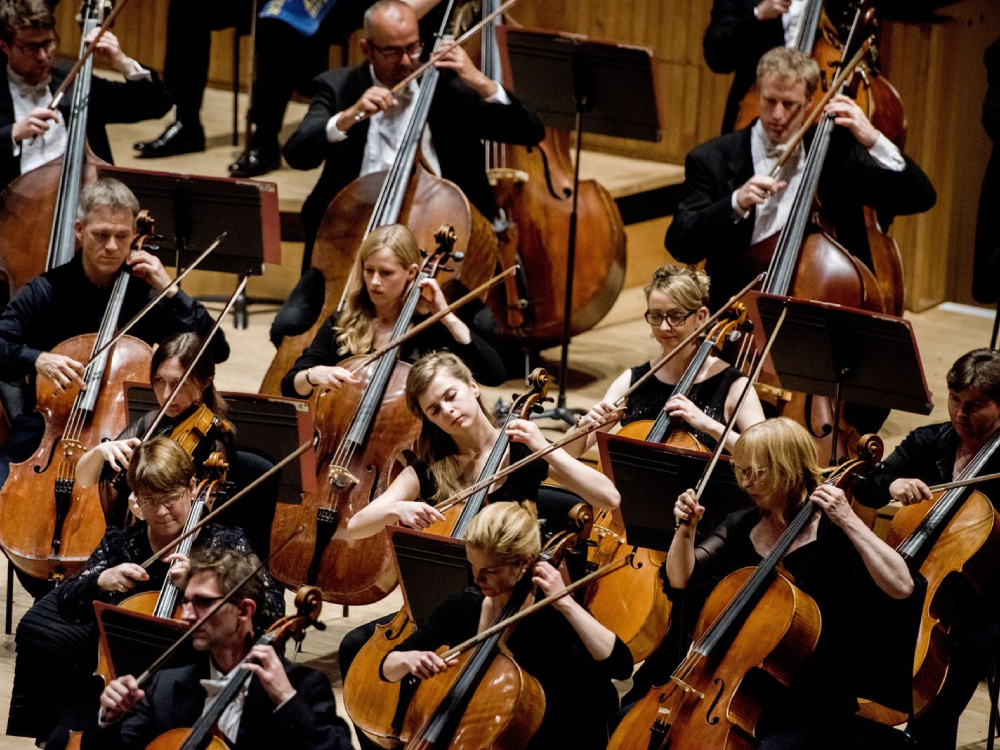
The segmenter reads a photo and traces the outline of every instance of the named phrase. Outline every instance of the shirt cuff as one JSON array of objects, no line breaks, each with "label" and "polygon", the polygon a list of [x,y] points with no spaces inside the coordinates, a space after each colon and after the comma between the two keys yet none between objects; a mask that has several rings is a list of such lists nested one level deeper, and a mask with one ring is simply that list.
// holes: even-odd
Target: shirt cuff
[{"label": "shirt cuff", "polygon": [[733,223],[737,223],[742,220],[746,219],[750,215],[750,210],[744,210],[738,205],[737,196],[738,191],[733,191],[731,198],[731,203]]},{"label": "shirt cuff", "polygon": [[487,103],[493,103],[505,105],[509,105],[511,101],[506,91],[502,85],[497,84],[497,89],[495,93],[483,100]]},{"label": "shirt cuff", "polygon": [[326,137],[329,143],[335,143],[343,141],[347,139],[348,133],[340,130],[337,126],[340,118],[344,113],[342,111],[332,116],[328,121],[326,125]]},{"label": "shirt cuff", "polygon": [[286,699],[276,706],[273,712],[276,713],[297,695],[297,691],[293,690],[293,692]]},{"label": "shirt cuff", "polygon": [[152,77],[150,71],[144,68],[136,61],[130,58],[128,63],[131,71],[124,75],[127,81],[151,81]]},{"label": "shirt cuff", "polygon": [[905,160],[897,147],[883,134],[880,132],[878,138],[868,152],[877,163],[882,167],[890,171],[899,172],[904,171],[906,164]]}]

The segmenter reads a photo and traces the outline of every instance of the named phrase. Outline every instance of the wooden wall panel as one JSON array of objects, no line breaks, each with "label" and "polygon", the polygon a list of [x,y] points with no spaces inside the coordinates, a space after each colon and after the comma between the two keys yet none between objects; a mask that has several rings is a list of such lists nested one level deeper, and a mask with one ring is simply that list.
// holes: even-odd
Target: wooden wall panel
[{"label": "wooden wall panel", "polygon": [[[941,10],[941,22],[922,24],[884,23],[881,51],[885,73],[899,88],[909,119],[908,151],[930,174],[939,192],[939,206],[924,216],[899,218],[892,229],[904,252],[909,307],[923,309],[945,299],[969,301],[974,220],[978,194],[990,146],[979,122],[985,79],[981,58],[986,45],[1000,34],[1000,19],[996,0],[965,0]],[[586,137],[588,148],[678,164],[692,147],[717,134],[730,77],[713,74],[703,62],[701,40],[710,16],[711,0],[521,0],[511,13],[524,26],[565,30],[596,38],[649,46],[654,52],[663,137],[659,144],[596,136]],[[144,0],[131,3],[123,12],[116,30],[127,53],[160,70],[165,52],[167,0]],[[209,77],[215,85],[229,86],[231,77],[232,31],[215,33]],[[62,53],[75,54],[79,37],[73,17],[76,5],[65,0],[57,7]],[[249,50],[244,39],[243,60]]]}]

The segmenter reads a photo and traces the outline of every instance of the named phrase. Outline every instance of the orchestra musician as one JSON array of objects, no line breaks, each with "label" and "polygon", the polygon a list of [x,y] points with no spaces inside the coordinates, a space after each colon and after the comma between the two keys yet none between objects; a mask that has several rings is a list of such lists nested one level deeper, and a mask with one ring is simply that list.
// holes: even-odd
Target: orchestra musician
[{"label": "orchestra musician", "polygon": [[[160,407],[180,388],[158,425],[156,434],[170,434],[205,405],[218,421],[197,444],[192,454],[199,477],[203,476],[203,463],[214,453],[221,454],[228,465],[226,476],[236,492],[248,485],[273,465],[271,461],[253,452],[238,449],[235,429],[227,419],[229,405],[215,387],[215,365],[208,350],[197,361],[188,379],[179,386],[182,377],[202,347],[202,337],[187,331],[168,336],[154,351],[150,364],[152,390]],[[135,420],[116,439],[99,443],[82,456],[76,466],[76,479],[79,486],[86,488],[103,481],[102,495],[110,498],[113,522],[124,522],[127,496],[119,495],[114,479],[117,472],[126,470],[132,453],[160,411],[155,409]],[[219,517],[220,524],[242,528],[255,552],[262,557],[269,553],[270,529],[277,497],[279,475],[275,475]]]},{"label": "orchestra musician", "polygon": [[[64,97],[57,111],[50,109],[53,93],[67,76],[68,66],[53,65],[57,39],[54,14],[45,0],[5,0],[0,6],[0,48],[8,60],[0,75],[0,186],[6,186],[18,176],[63,155],[67,145],[67,119],[70,115],[71,96]],[[105,125],[109,123],[130,122],[159,118],[169,110],[172,101],[157,76],[126,55],[113,34],[106,32],[98,42],[94,54],[95,62],[125,75],[125,82],[114,82],[96,76],[92,77],[87,125],[87,141],[95,155],[110,163],[113,159]]]},{"label": "orchestra musician", "polygon": [[815,445],[805,428],[786,418],[773,418],[744,430],[734,449],[731,461],[741,488],[753,499],[754,507],[732,513],[696,546],[696,527],[705,510],[690,489],[678,497],[674,511],[678,525],[664,566],[670,594],[675,597],[704,581],[716,581],[740,568],[760,564],[807,499],[820,508],[781,562],[797,586],[816,601],[822,622],[818,645],[794,677],[788,691],[763,714],[756,734],[762,750],[825,749],[842,748],[880,750],[909,747],[907,737],[893,728],[857,717],[857,675],[862,657],[856,655],[856,639],[865,616],[861,593],[874,584],[882,594],[899,600],[911,595],[914,585],[908,568],[901,556],[879,538],[857,517],[841,489],[823,482]]},{"label": "orchestra musician", "polygon": [[[159,590],[174,563],[173,575],[179,574],[186,560],[175,552],[145,569],[140,564],[179,536],[190,513],[196,486],[194,464],[178,443],[159,436],[136,447],[129,462],[128,481],[132,491],[131,504],[137,522],[125,528],[111,526],[90,558],[78,573],[38,601],[18,622],[15,639],[17,654],[12,701],[7,733],[47,740],[60,718],[78,730],[94,708],[95,695],[87,687],[97,656],[97,631],[92,602],[101,601],[117,605],[135,593]],[[211,523],[195,537],[194,548],[233,549],[250,554],[250,545],[240,530]],[[265,573],[266,598],[255,615],[261,626],[266,626],[284,614],[283,589]]]},{"label": "orchestra musician", "polygon": [[[323,274],[310,267],[312,246],[324,213],[337,193],[357,177],[389,168],[393,163],[418,91],[417,82],[411,83],[397,99],[390,90],[418,67],[422,49],[415,10],[400,0],[379,0],[365,12],[362,48],[368,63],[327,72],[314,79],[315,94],[305,117],[282,151],[290,167],[309,170],[324,165],[319,181],[303,205],[301,215],[306,237],[302,278],[277,315],[271,330],[272,342],[307,330],[315,321],[324,299]],[[421,155],[432,172],[454,182],[487,219],[496,216],[496,203],[487,180],[481,139],[534,146],[545,136],[541,121],[514,96],[479,71],[462,48],[456,46],[436,63],[444,72],[436,89],[421,144]]]},{"label": "orchestra musician", "polygon": [[[100,697],[99,727],[85,733],[82,748],[142,750],[168,729],[192,727],[227,681],[244,669],[253,674],[245,692],[240,692],[218,721],[217,730],[227,745],[239,750],[284,747],[300,750],[350,750],[350,731],[337,713],[329,678],[313,668],[288,662],[271,645],[253,644],[260,625],[256,616],[265,604],[264,571],[248,581],[192,635],[192,645],[206,657],[193,665],[162,670],[154,675],[146,690],[140,689],[133,675],[125,675],[110,682]],[[259,565],[257,557],[247,551],[202,549],[194,552],[180,584],[184,587],[183,620],[192,626]]]},{"label": "orchestra musician", "polygon": [[[416,445],[416,460],[400,473],[385,492],[351,517],[345,527],[337,532],[338,537],[350,539],[368,537],[396,522],[420,530],[445,517],[432,506],[475,482],[500,434],[482,401],[480,389],[466,364],[450,352],[433,352],[415,363],[408,374],[405,393],[408,409],[422,420],[421,432]],[[573,459],[561,448],[509,475],[487,497],[489,503],[532,501],[538,504],[546,531],[563,526],[567,510],[565,498],[546,497],[539,487],[548,476],[595,507],[617,508],[621,497],[610,480],[601,473]],[[535,422],[517,418],[509,423],[506,431],[511,441],[503,468],[548,445]],[[392,619],[390,615],[350,631],[341,642],[339,663],[343,676],[378,624]]]},{"label": "orchestra musician", "polygon": [[[356,377],[338,363],[350,356],[374,351],[389,342],[411,284],[418,274],[421,256],[417,239],[407,227],[398,224],[378,227],[369,234],[359,249],[356,270],[341,313],[334,312],[324,323],[313,340],[281,381],[282,395],[298,398],[308,396],[315,387],[338,387],[344,382],[356,382]],[[506,379],[503,363],[489,342],[493,332],[481,322],[489,315],[480,303],[474,302],[462,312],[468,316],[468,324],[455,313],[449,313],[438,323],[408,341],[401,347],[400,358],[404,361],[414,362],[424,353],[446,348],[456,353],[472,370],[477,380],[487,385],[499,385]],[[434,314],[448,305],[436,280],[427,279],[420,283],[429,295],[428,314]],[[478,307],[480,314],[468,315]],[[418,315],[413,322],[421,322]]]},{"label": "orchestra musician", "polygon": [[[908,505],[933,498],[930,486],[950,481],[961,472],[1000,427],[1000,352],[982,347],[959,357],[947,374],[949,421],[915,429],[856,487],[856,498],[867,506],[880,507],[893,500]],[[972,601],[955,601],[956,612],[948,635],[952,645],[946,680],[940,693],[927,710],[907,723],[907,731],[923,749],[955,748],[959,719],[991,661],[1000,653],[1000,612],[994,596],[981,596]],[[1000,496],[1000,481],[992,480],[975,487],[996,505]],[[979,474],[1000,472],[1000,456],[993,455]]]},{"label": "orchestra musician", "polygon": [[[44,431],[43,417],[33,411],[35,374],[45,375],[61,392],[73,385],[83,386],[84,364],[51,350],[70,337],[97,331],[111,295],[114,280],[121,269],[125,268],[134,276],[127,289],[119,323],[123,326],[159,291],[170,290],[131,330],[130,334],[155,344],[172,333],[191,330],[206,336],[214,324],[204,307],[174,285],[159,259],[144,249],[130,253],[139,211],[138,201],[126,185],[109,178],[103,178],[82,188],[75,235],[81,250],[66,264],[44,273],[21,288],[0,315],[0,379],[12,384],[28,378],[23,412],[14,416],[10,437],[0,450],[0,484],[8,478],[9,464],[27,459],[37,447]],[[211,346],[215,362],[225,361],[230,351],[223,332],[216,333]]]},{"label": "orchestra musician", "polygon": [[[595,619],[571,596],[565,596],[519,623],[505,642],[518,666],[537,679],[546,695],[543,722],[526,748],[551,748],[560,747],[598,750],[608,743],[608,720],[617,707],[617,695],[609,680],[629,677],[633,658],[623,642]],[[511,502],[488,505],[473,519],[463,538],[476,586],[449,598],[418,629],[388,655],[382,666],[384,679],[397,682],[409,673],[427,681],[450,668],[434,651],[444,644],[455,646],[491,624],[510,598],[514,586],[526,573],[538,589],[537,598],[555,593],[565,585],[561,574],[547,562],[534,562],[540,549],[539,524],[529,505]]]},{"label": "orchestra musician", "polygon": [[[704,363],[689,394],[671,395],[692,361],[699,347],[698,340],[692,342],[628,397],[621,421],[622,426],[644,420],[655,420],[661,410],[692,432],[699,443],[713,451],[748,381],[744,374],[711,353]],[[615,410],[615,404],[622,395],[649,371],[660,356],[666,355],[708,318],[710,280],[703,270],[668,264],[656,269],[650,283],[644,287],[647,309],[644,317],[651,327],[650,335],[660,346],[661,354],[645,363],[626,370],[613,381],[602,400],[580,419],[580,427],[598,420]],[[737,418],[737,426],[742,430],[765,419],[756,391],[751,388]],[[566,445],[567,452],[578,457],[596,442],[596,432],[592,432],[586,438]],[[731,449],[740,435],[734,429],[727,438],[727,448]],[[614,424],[608,424],[602,431],[610,430]]]},{"label": "orchestra musician", "polygon": [[[705,269],[712,279],[711,309],[715,309],[751,279],[733,277],[732,262],[750,247],[782,231],[801,180],[806,159],[802,149],[787,162],[776,180],[768,176],[785,144],[802,123],[819,80],[818,64],[803,53],[780,47],[765,53],[757,67],[760,116],[751,126],[711,140],[695,148],[686,158],[683,197],[665,238],[665,246],[676,259],[690,264],[707,258]],[[891,216],[927,211],[937,199],[931,183],[919,167],[870,124],[860,107],[852,99],[837,93],[824,111],[835,116],[836,127],[819,185],[818,196],[826,220],[836,228],[836,239],[864,263],[872,265],[861,208],[866,205],[878,209],[884,227]],[[808,150],[811,139],[808,134],[803,147]]]}]

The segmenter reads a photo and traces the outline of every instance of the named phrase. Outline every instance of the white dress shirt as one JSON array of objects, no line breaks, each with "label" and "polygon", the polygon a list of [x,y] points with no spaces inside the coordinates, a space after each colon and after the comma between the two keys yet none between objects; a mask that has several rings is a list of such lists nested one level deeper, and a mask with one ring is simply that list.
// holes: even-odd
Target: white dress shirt
[{"label": "white dress shirt", "polygon": [[805,0],[792,0],[788,11],[782,15],[782,21],[784,32],[785,47],[792,49],[795,45],[796,38],[805,4]]},{"label": "white dress shirt", "polygon": [[[785,225],[801,182],[806,160],[804,143],[784,165],[777,179],[789,184],[756,208],[754,228],[751,237],[751,244],[755,244],[780,231]],[[751,152],[755,175],[769,175],[782,151],[782,146],[773,144],[759,119],[751,128]],[[896,146],[880,133],[875,143],[868,151],[878,164],[887,170],[901,172],[907,164]],[[731,196],[734,220],[738,221],[747,217],[751,211],[743,211],[737,204],[737,189]]]},{"label": "white dress shirt", "polygon": [[[393,164],[409,119],[414,109],[419,88],[417,81],[411,81],[403,92],[395,96],[400,104],[387,111],[381,111],[370,117],[368,131],[360,176],[389,169]],[[430,171],[437,176],[441,176],[440,163],[432,142],[430,127],[424,127],[421,140],[421,153]],[[345,140],[349,134],[336,127],[343,110],[332,116],[327,122],[326,133],[329,142],[334,143]],[[484,100],[489,103],[509,104],[510,100],[502,86],[498,86],[496,92]],[[371,73],[375,86],[392,89],[376,79],[372,68]]]}]

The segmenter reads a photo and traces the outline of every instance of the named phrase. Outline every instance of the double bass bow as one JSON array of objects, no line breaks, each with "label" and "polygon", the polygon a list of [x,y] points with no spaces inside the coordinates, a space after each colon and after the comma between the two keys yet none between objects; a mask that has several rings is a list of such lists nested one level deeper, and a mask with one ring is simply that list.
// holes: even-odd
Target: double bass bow
[{"label": "double bass bow", "polygon": [[[380,745],[398,741],[402,683],[389,683],[377,678],[379,668],[386,655],[413,632],[415,626],[408,609],[404,606],[389,623],[377,626],[376,631],[354,659],[344,679],[344,704],[356,728]],[[479,480],[494,476],[506,455],[510,440],[505,428],[510,421],[520,418],[528,418],[532,412],[540,411],[548,390],[548,374],[540,368],[532,372],[528,379],[530,392],[517,396],[480,473]],[[447,508],[445,520],[433,523],[424,532],[461,539],[470,523],[486,502],[490,486],[486,485],[463,502]]]},{"label": "double bass bow", "polygon": [[[358,246],[371,231],[380,226],[402,223],[415,234],[421,246],[429,247],[439,225],[448,224],[455,228],[457,252],[451,268],[441,284],[448,296],[451,281],[460,282],[461,286],[472,288],[493,275],[497,254],[497,241],[487,220],[452,182],[432,175],[419,158],[420,145],[441,71],[432,65],[421,76],[413,114],[407,122],[396,157],[390,169],[365,175],[354,180],[337,194],[324,214],[313,247],[312,266],[323,273],[326,298],[317,320],[306,333],[287,337],[282,341],[261,385],[260,393],[279,395],[281,380],[329,316],[343,307]],[[454,39],[447,29],[453,0],[449,0],[449,6],[435,46],[435,52]]]}]

